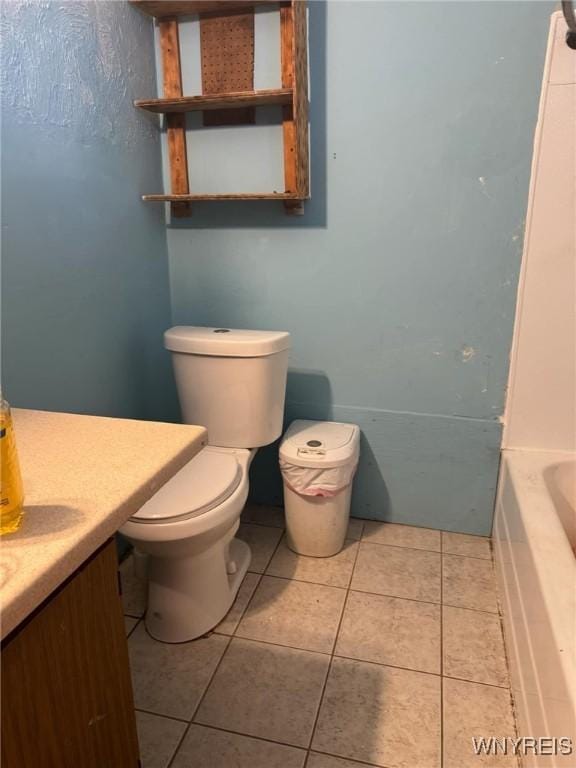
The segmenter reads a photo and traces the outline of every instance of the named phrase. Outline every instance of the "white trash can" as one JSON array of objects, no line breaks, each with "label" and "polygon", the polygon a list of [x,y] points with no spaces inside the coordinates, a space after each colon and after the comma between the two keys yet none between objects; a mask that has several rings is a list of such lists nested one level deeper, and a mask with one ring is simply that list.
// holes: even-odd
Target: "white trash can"
[{"label": "white trash can", "polygon": [[353,478],[358,464],[360,431],[357,425],[343,423],[297,420],[292,423],[285,434],[280,446],[280,466],[283,478],[284,496],[288,546],[297,553],[317,557],[329,557],[339,552],[343,547],[348,526]]}]

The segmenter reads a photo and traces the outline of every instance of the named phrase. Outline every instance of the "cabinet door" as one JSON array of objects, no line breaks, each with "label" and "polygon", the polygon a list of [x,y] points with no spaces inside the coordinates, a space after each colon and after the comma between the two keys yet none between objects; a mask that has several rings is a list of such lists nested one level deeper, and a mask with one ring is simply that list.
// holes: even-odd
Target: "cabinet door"
[{"label": "cabinet door", "polygon": [[134,708],[124,624],[118,586],[117,562],[115,544],[111,539],[92,557],[20,627],[3,642],[1,658],[2,734],[2,768],[137,768],[139,760]]}]

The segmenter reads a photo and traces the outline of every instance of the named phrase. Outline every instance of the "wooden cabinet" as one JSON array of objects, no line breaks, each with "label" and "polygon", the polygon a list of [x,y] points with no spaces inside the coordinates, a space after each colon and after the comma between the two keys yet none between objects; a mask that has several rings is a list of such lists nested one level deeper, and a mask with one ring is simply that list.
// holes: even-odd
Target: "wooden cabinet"
[{"label": "wooden cabinet", "polygon": [[137,768],[140,764],[127,646],[118,582],[117,560],[114,540],[109,540],[23,623],[2,642],[1,662],[2,730],[2,768]]}]

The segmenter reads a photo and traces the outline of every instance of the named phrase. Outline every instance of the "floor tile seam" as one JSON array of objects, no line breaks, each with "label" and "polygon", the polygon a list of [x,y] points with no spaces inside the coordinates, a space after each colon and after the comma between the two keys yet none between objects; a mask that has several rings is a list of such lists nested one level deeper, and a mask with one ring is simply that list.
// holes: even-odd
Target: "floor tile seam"
[{"label": "floor tile seam", "polygon": [[[188,724],[190,726],[197,726],[224,733],[249,738],[269,744],[279,745],[304,752],[307,752],[307,748],[303,746],[298,745],[287,742],[247,733],[237,730],[226,728],[222,726],[203,723],[198,721],[193,721]],[[223,766],[213,767],[216,768],[226,768]]]},{"label": "floor tile seam", "polygon": [[494,688],[502,690],[510,691],[510,685],[502,685],[495,683],[491,683],[484,681],[474,680],[467,678],[456,676],[453,674],[447,674],[445,673],[441,676],[445,679],[468,683],[476,685],[482,685],[487,687]]},{"label": "floor tile seam", "polygon": [[179,717],[162,713],[149,709],[139,706],[135,706],[135,712],[139,713],[138,712],[166,719],[188,726],[190,721],[184,718]]},{"label": "floor tile seam", "polygon": [[383,667],[421,674],[429,675],[439,679],[442,675],[438,672],[432,672],[429,670],[424,670],[400,665],[389,662],[376,661],[372,659],[362,658],[356,656],[346,655],[339,653],[335,653],[333,657],[335,659],[341,659],[347,661],[352,661],[364,664],[369,664],[374,666]]},{"label": "floor tile seam", "polygon": [[286,576],[280,576],[272,573],[264,572],[261,576],[270,578],[281,579],[287,581],[292,581],[303,584],[309,584],[317,586],[322,586],[346,591],[350,588],[347,586],[343,586],[331,584],[327,584],[322,582],[305,580]]},{"label": "floor tile seam", "polygon": [[504,654],[504,658],[508,682],[508,686],[511,692],[515,728],[518,734],[516,711],[516,706],[515,699],[512,687],[512,681],[510,660],[508,648],[506,640],[505,627],[503,614],[501,612],[498,616],[500,632]]},{"label": "floor tile seam", "polygon": [[171,768],[178,753],[189,731],[210,687],[219,668],[229,648],[232,641],[232,637],[229,637],[223,652],[207,682],[196,706],[193,711],[189,721],[171,757],[165,768]]},{"label": "floor tile seam", "polygon": [[[366,594],[383,597],[386,597],[420,603],[427,605],[433,605],[460,608],[464,608],[464,606],[460,606],[449,603],[443,603],[420,599],[380,592],[376,592],[350,587],[350,591],[362,594]],[[486,614],[498,616],[499,614],[496,612],[478,608],[471,608],[467,606],[465,609],[468,610]]]},{"label": "floor tile seam", "polygon": [[243,619],[246,615],[249,608],[260,585],[265,574],[258,574],[258,578],[257,582],[247,603],[238,620],[236,626],[230,636],[232,638],[237,636],[236,634],[239,627]]},{"label": "floor tile seam", "polygon": [[270,556],[263,569],[262,574],[263,576],[266,575],[266,572],[271,563],[279,549],[284,535],[281,535],[278,540]]},{"label": "floor tile seam", "polygon": [[[144,620],[142,618],[137,620],[134,626],[130,629],[126,635],[126,639],[127,641],[134,632],[140,623],[140,622]],[[130,618],[134,618],[136,617],[132,617]]]},{"label": "floor tile seam", "polygon": [[363,538],[359,540],[359,544],[371,544],[381,546],[385,546],[393,548],[399,550],[404,550],[420,552],[425,552],[440,555],[442,554],[441,550],[437,550],[429,549],[421,547],[412,547],[404,545],[395,544],[387,542],[380,541],[376,541],[368,538]]},{"label": "floor tile seam", "polygon": [[[251,572],[246,572],[258,577],[252,593],[238,620],[234,630],[228,633],[218,629],[219,625],[218,625],[210,632],[218,635],[231,638],[236,636],[236,632],[248,609],[261,582],[263,577],[266,574]],[[229,610],[233,610],[234,602]],[[243,585],[241,584],[238,593]],[[224,621],[227,615],[221,620]],[[236,596],[237,598],[238,592]]]},{"label": "floor tile seam", "polygon": [[[509,653],[506,639],[504,617],[504,606],[497,574],[496,552],[493,541],[491,542],[492,558],[492,562],[497,592],[498,615],[500,623],[500,629],[503,642],[506,668],[509,686],[510,698],[510,703],[515,734],[517,736],[519,732],[518,723],[518,713],[515,694],[513,689]],[[522,760],[519,755],[517,762],[517,767],[522,768]]]},{"label": "floor tile seam", "polygon": [[485,557],[477,555],[465,554],[455,552],[451,552],[443,549],[432,549],[424,547],[419,547],[396,544],[391,542],[379,541],[368,537],[364,537],[358,541],[361,544],[374,544],[374,545],[391,547],[395,549],[433,553],[441,556],[448,555],[454,557],[458,557],[489,562],[491,562],[492,558],[491,556]]},{"label": "floor tile seam", "polygon": [[127,618],[131,618],[140,620],[140,619],[144,618],[145,612],[145,610],[143,613],[139,615],[134,613],[135,614],[125,612],[124,611],[123,616]]},{"label": "floor tile seam", "polygon": [[443,551],[440,553],[442,556],[446,556],[462,558],[473,560],[478,560],[491,563],[492,561],[492,556],[486,557],[482,557],[473,555],[457,553],[445,551]]},{"label": "floor tile seam", "polygon": [[[511,685],[503,685],[465,678],[460,676],[405,666],[397,664],[344,654],[334,650],[330,652],[324,651],[265,640],[237,635],[225,635],[218,633],[222,637],[229,638],[224,654],[228,651],[231,640],[236,639],[245,642],[258,644],[315,654],[335,659],[340,659],[395,669],[427,675],[438,678],[443,677],[470,683],[509,690]],[[151,714],[168,717],[170,716],[150,710]],[[335,650],[341,624],[341,620],[336,635]],[[344,615],[345,603],[341,619]]]},{"label": "floor tile seam", "polygon": [[455,605],[451,603],[443,603],[442,606],[445,607],[458,608],[466,610],[484,614],[498,617],[498,613],[494,611],[478,608],[470,608],[469,606]]},{"label": "floor tile seam", "polygon": [[437,678],[445,678],[474,684],[483,685],[504,690],[510,690],[510,685],[504,685],[471,679],[442,672],[433,672],[426,670],[386,662],[376,661],[371,659],[361,658],[340,653],[335,653],[332,658],[358,662],[377,666],[428,675]]},{"label": "floor tile seam", "polygon": [[[315,649],[305,648],[301,647],[273,641],[260,639],[261,638],[247,637],[237,634],[233,636],[228,636],[231,640],[234,639],[240,640],[246,642],[262,644],[279,648],[284,648],[297,651],[301,651],[307,653],[311,653],[329,657],[333,654],[329,651],[319,651]],[[226,635],[220,635],[224,637]]]},{"label": "floor tile seam", "polygon": [[471,608],[467,606],[459,606],[448,603],[441,603],[442,608],[453,608],[462,611],[470,612],[475,613],[483,613],[496,618],[500,621],[501,617],[499,613],[492,611],[488,611],[480,609]]},{"label": "floor tile seam", "polygon": [[413,547],[375,540],[368,538],[363,538],[358,542],[361,544],[370,544],[389,547],[399,550],[404,550],[420,552],[425,552],[441,556],[445,556],[445,555],[473,560],[478,560],[486,562],[491,562],[492,557],[484,557],[441,550],[437,550],[421,547]]},{"label": "floor tile seam", "polygon": [[418,603],[426,605],[442,607],[442,603],[428,600],[425,600],[387,593],[381,592],[376,592],[355,588],[350,586],[349,591],[354,593],[379,597],[383,597],[392,599]]},{"label": "floor tile seam", "polygon": [[[310,752],[315,735],[328,681],[334,658],[334,653],[342,624],[350,592],[350,588],[348,585],[346,592],[338,625],[332,646],[329,663],[326,672],[321,691],[315,716],[310,735],[308,747],[308,755],[306,759],[307,764]],[[349,584],[351,583],[357,560],[360,549],[358,545],[355,555],[350,577]]]},{"label": "floor tile seam", "polygon": [[357,547],[353,562],[348,585],[345,590],[346,592],[340,616],[331,651],[331,657],[334,657],[339,636],[341,630],[350,593],[350,586],[358,558],[360,547]]},{"label": "floor tile seam", "polygon": [[[279,547],[282,540],[282,536],[281,535],[275,545],[271,554],[264,565],[262,571],[256,571],[250,570],[250,566],[248,567],[247,572],[257,574],[262,576],[266,574],[267,569],[272,561]],[[278,528],[273,528],[272,530],[278,531]],[[269,526],[261,526],[264,527],[271,527]]]},{"label": "floor tile seam", "polygon": [[285,532],[286,528],[285,526],[277,526],[262,522],[249,520],[240,519],[240,524],[243,525],[257,525],[257,526]]}]

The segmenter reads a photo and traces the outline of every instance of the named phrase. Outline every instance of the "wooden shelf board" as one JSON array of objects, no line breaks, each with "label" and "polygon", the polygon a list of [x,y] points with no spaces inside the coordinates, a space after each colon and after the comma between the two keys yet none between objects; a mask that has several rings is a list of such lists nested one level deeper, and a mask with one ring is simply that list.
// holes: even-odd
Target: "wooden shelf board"
[{"label": "wooden shelf board", "polygon": [[154,99],[139,99],[134,102],[134,106],[155,113],[181,113],[195,111],[214,110],[267,105],[282,105],[291,104],[293,93],[291,88],[240,92],[233,93],[211,94],[197,96]]},{"label": "wooden shelf board", "polygon": [[130,0],[131,4],[150,16],[158,18],[173,18],[177,16],[188,15],[210,12],[226,12],[240,9],[273,4],[275,0]]},{"label": "wooden shelf board", "polygon": [[291,193],[280,193],[270,192],[268,193],[245,193],[223,194],[190,194],[186,195],[170,194],[157,194],[143,195],[142,200],[149,202],[184,202],[207,201],[230,200],[302,200],[301,196]]}]

